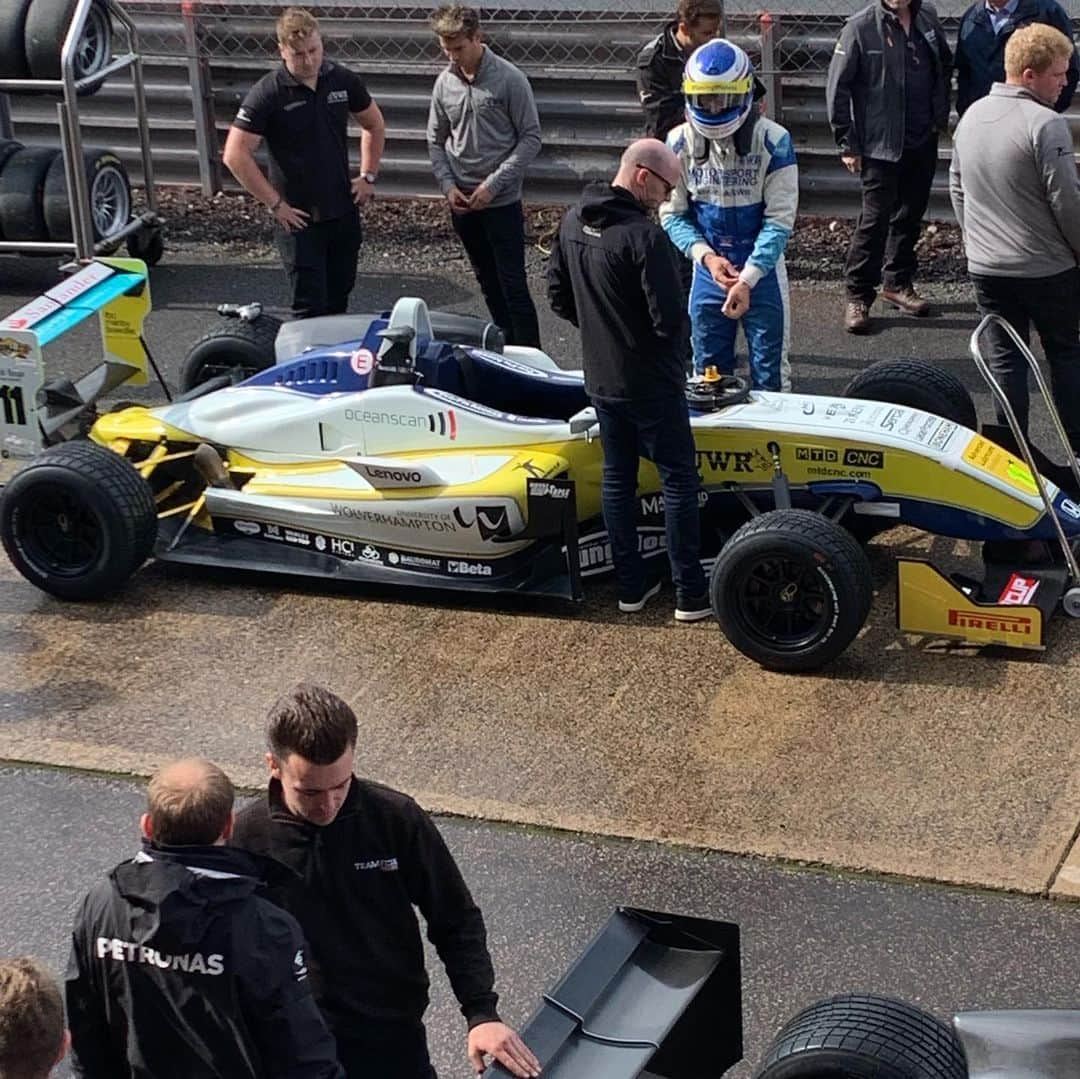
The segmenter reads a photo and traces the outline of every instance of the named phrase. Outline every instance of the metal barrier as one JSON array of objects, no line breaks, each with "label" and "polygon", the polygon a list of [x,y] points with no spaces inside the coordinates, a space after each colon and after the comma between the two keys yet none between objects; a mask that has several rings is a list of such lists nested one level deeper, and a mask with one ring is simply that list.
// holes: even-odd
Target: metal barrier
[{"label": "metal barrier", "polygon": [[[484,32],[496,51],[525,70],[533,83],[544,135],[544,148],[526,180],[526,199],[535,202],[571,202],[586,181],[611,176],[621,148],[641,131],[642,121],[632,74],[637,53],[670,16],[675,0],[632,0],[620,9],[613,0],[544,0],[524,0],[516,8],[505,0],[500,8],[482,8]],[[249,86],[277,60],[273,26],[281,5],[210,0],[135,0],[124,5],[138,27],[152,131],[154,173],[163,184],[199,184],[207,194],[232,181],[219,165],[224,133]],[[799,160],[803,211],[852,215],[858,208],[859,183],[841,167],[825,114],[824,80],[832,50],[845,17],[862,6],[859,0],[831,0],[827,12],[804,13],[813,0],[771,0],[769,15],[743,1],[727,4],[727,32],[748,49],[769,89],[769,111],[791,131]],[[405,195],[436,195],[425,146],[425,124],[432,79],[444,64],[427,21],[438,0],[407,6],[311,6],[321,22],[328,55],[362,73],[388,121],[388,138],[379,191]],[[81,108],[81,121],[124,157],[134,176],[140,176],[129,85],[114,80]],[[54,118],[43,99],[12,98],[12,114],[20,140],[47,144],[55,139]],[[944,159],[932,195],[931,216],[949,216]],[[938,4],[951,39],[962,2]]]}]

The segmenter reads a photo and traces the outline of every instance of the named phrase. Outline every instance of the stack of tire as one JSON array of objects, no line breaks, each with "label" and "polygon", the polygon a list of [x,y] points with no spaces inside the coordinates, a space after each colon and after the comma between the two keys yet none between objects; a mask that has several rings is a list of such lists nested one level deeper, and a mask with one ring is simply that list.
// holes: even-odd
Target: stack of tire
[{"label": "stack of tire", "polygon": [[[56,148],[24,146],[12,140],[0,140],[0,239],[19,242],[72,241],[73,235],[68,187],[63,156]],[[76,0],[0,0],[0,78],[55,80],[61,78],[61,50],[76,8]],[[111,150],[86,149],[83,155],[94,243],[106,242],[129,222],[132,205],[130,181],[119,157]],[[91,80],[78,92],[85,96],[98,90],[104,81],[96,77],[112,58],[112,24],[105,4],[97,0],[91,6],[75,51],[74,78]],[[128,251],[152,265],[161,258],[163,240],[159,229],[146,235],[142,229],[128,238]]]}]

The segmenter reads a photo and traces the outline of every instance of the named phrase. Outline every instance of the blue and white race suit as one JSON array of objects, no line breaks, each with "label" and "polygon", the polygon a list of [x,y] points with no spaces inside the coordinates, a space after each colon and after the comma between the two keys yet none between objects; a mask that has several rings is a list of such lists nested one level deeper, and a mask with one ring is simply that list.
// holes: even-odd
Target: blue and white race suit
[{"label": "blue and white race suit", "polygon": [[[739,278],[752,288],[749,308],[741,319],[747,342],[753,389],[790,390],[789,345],[790,303],[783,251],[794,226],[798,201],[797,167],[790,135],[782,126],[764,117],[754,117],[751,132],[741,129],[732,137],[708,141],[685,122],[669,132],[667,144],[682,160],[682,175],[668,202],[660,207],[660,221],[674,244],[695,263],[689,306],[695,369],[699,374],[710,365],[727,374],[734,368],[737,321],[721,314],[727,291],[715,283],[702,261],[710,252],[723,256],[739,269]],[[739,148],[748,144],[748,151],[740,155]]]}]

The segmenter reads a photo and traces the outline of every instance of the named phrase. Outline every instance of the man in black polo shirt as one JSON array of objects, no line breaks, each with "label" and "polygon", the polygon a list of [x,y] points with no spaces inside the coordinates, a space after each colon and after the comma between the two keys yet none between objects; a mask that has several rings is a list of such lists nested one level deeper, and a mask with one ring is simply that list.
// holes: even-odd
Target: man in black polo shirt
[{"label": "man in black polo shirt", "polygon": [[[265,205],[275,220],[275,238],[292,286],[292,311],[295,318],[344,313],[355,281],[357,261],[362,236],[359,209],[371,199],[385,140],[383,116],[359,76],[325,58],[317,20],[302,8],[288,8],[277,21],[277,37],[283,66],[263,77],[247,94],[229,131],[222,160],[246,191]],[[350,180],[346,133],[349,115],[361,126],[360,175]],[[253,156],[265,137],[269,151],[271,176],[267,179]]]}]

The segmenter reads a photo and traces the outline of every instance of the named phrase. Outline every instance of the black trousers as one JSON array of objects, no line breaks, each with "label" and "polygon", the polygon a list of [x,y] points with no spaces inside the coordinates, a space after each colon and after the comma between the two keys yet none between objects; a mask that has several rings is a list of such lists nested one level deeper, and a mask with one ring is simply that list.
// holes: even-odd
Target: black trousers
[{"label": "black trousers", "polygon": [[347,1029],[336,1029],[334,1033],[337,1044],[338,1058],[346,1073],[347,1079],[438,1079],[430,1060],[425,1028],[421,1021],[372,1019],[352,1021]]},{"label": "black trousers", "polygon": [[[980,315],[993,313],[1002,316],[1027,341],[1032,323],[1039,335],[1050,371],[1052,395],[1075,453],[1080,453],[1080,268],[1073,268],[1057,275],[1025,278],[971,275]],[[1000,383],[1022,427],[1027,430],[1029,412],[1028,365],[1004,331],[992,325],[982,336],[984,356]],[[998,422],[1005,423],[1004,417],[998,408]]]},{"label": "black trousers", "polygon": [[288,232],[279,226],[275,226],[275,241],[292,288],[291,310],[294,318],[299,319],[346,312],[349,296],[355,284],[358,256],[362,240],[362,228],[358,209],[340,218],[312,223],[297,232]]},{"label": "black trousers", "polygon": [[937,165],[937,135],[916,149],[906,149],[898,162],[863,157],[861,173],[862,207],[850,245],[845,266],[845,281],[849,299],[872,303],[884,275],[885,288],[892,289],[912,285],[917,269],[915,248]]},{"label": "black trousers", "polygon": [[519,200],[513,204],[460,214],[451,213],[453,227],[464,247],[494,323],[504,331],[507,344],[541,347],[537,312],[529,291],[525,267],[524,236],[524,219],[522,205]]}]

